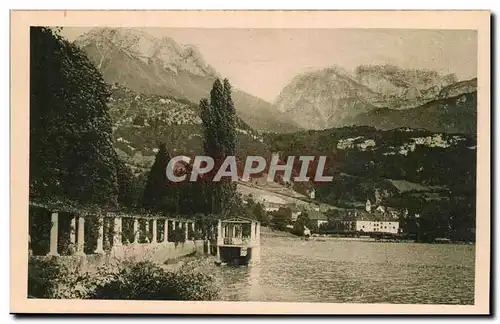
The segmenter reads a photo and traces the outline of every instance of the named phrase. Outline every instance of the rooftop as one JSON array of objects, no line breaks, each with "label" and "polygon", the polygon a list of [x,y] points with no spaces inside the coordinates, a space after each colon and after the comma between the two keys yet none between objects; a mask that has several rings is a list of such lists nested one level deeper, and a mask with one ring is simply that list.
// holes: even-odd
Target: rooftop
[{"label": "rooftop", "polygon": [[307,216],[308,214],[309,219],[314,220],[328,220],[328,219],[325,214],[319,211],[312,210],[308,210],[310,211],[307,211]]}]

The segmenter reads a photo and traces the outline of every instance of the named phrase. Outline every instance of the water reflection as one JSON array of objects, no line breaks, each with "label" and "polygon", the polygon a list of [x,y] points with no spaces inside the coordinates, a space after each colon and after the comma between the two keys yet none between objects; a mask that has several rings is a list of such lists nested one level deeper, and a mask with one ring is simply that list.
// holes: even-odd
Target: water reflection
[{"label": "water reflection", "polygon": [[217,277],[222,291],[222,300],[245,301],[335,302],[378,303],[415,303],[474,304],[474,246],[456,245],[436,245],[393,243],[346,242],[345,241],[307,242],[291,238],[268,238],[262,240],[260,264],[236,268],[225,266],[205,269]]},{"label": "water reflection", "polygon": [[248,296],[248,300],[257,300],[261,299],[261,295],[262,289],[261,284],[260,286],[261,270],[260,263],[256,264],[254,264],[248,267],[247,272],[247,280],[249,289]]}]

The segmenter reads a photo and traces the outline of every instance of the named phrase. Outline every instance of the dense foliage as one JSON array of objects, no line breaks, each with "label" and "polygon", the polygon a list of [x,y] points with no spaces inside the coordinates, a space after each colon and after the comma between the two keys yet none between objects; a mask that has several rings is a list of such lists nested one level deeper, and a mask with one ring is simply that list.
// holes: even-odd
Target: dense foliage
[{"label": "dense foliage", "polygon": [[30,298],[67,299],[71,298],[94,299],[146,300],[215,300],[218,296],[218,290],[213,277],[197,273],[185,272],[170,272],[150,262],[120,263],[113,267],[102,267],[92,276],[72,270],[58,262],[54,259],[30,259],[28,270],[28,294]]},{"label": "dense foliage", "polygon": [[177,212],[178,200],[178,193],[172,182],[167,179],[166,172],[166,168],[170,160],[170,156],[164,143],[161,143],[154,162],[148,175],[146,186],[143,195],[143,206],[148,210],[154,212]]},{"label": "dense foliage", "polygon": [[291,224],[292,215],[292,211],[288,208],[284,208],[282,207],[278,209],[278,210],[271,213],[272,220],[271,221],[271,227],[276,230],[285,231],[287,230],[287,226]]},{"label": "dense foliage", "polygon": [[30,258],[28,266],[28,298],[56,298],[59,281],[64,277],[68,270],[66,268],[56,261],[56,258],[46,259]]},{"label": "dense foliage", "polygon": [[98,286],[89,296],[90,299],[151,300],[201,300],[208,301],[216,299],[218,295],[215,283],[212,277],[198,273],[185,273],[169,272],[150,262],[140,262],[123,268],[105,283]]},{"label": "dense foliage", "polygon": [[30,30],[30,196],[34,198],[57,197],[75,200],[81,203],[97,203],[107,205],[116,205],[118,197],[117,158],[111,139],[112,125],[107,109],[109,90],[100,73],[77,46],[61,38],[54,29],[33,26]]},{"label": "dense foliage", "polygon": [[318,232],[317,223],[311,220],[306,212],[302,212],[297,218],[296,222],[294,223],[293,228],[291,232],[296,235],[300,236],[304,235],[304,231],[306,227],[314,233]]},{"label": "dense foliage", "polygon": [[173,242],[176,244],[183,243],[187,240],[185,230],[182,228],[175,228],[177,229],[170,230],[168,234],[169,236],[168,238],[169,242]]},{"label": "dense foliage", "polygon": [[261,203],[257,202],[250,198],[248,198],[247,201],[247,206],[246,211],[247,209],[249,213],[249,217],[255,219],[260,222],[261,226],[269,226],[271,222],[271,219],[269,214],[265,211],[263,206]]}]

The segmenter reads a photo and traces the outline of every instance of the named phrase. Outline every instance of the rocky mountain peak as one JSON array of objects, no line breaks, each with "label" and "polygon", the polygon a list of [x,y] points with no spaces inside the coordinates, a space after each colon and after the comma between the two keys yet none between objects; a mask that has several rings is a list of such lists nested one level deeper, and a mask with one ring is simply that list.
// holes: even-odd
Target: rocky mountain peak
[{"label": "rocky mountain peak", "polygon": [[186,71],[199,76],[208,77],[217,77],[215,69],[206,63],[198,49],[193,45],[180,45],[168,36],[156,37],[142,30],[130,28],[109,28],[95,28],[79,37],[75,42],[79,47],[95,46],[103,56],[109,55],[112,51],[121,50],[127,55],[139,59],[146,64],[150,64],[154,62],[163,68],[171,71],[177,74],[181,71]]},{"label": "rocky mountain peak", "polygon": [[462,81],[455,83],[449,85],[441,89],[439,93],[439,98],[442,99],[454,97],[464,94],[472,93],[477,91],[477,78],[474,78],[474,79]]},{"label": "rocky mountain peak", "polygon": [[319,129],[333,127],[340,125],[343,120],[359,113],[373,109],[375,104],[380,101],[380,96],[365,86],[352,79],[349,73],[336,67],[331,67],[323,69],[304,73],[297,76],[283,89],[276,101],[275,105],[279,110],[293,115],[297,123],[303,127],[309,129]]}]

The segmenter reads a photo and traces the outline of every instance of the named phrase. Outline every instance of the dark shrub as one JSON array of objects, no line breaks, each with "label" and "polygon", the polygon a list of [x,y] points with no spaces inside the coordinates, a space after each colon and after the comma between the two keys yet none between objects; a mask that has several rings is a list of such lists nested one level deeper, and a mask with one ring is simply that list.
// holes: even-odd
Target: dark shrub
[{"label": "dark shrub", "polygon": [[191,273],[169,272],[151,262],[141,262],[125,265],[109,280],[99,285],[87,298],[96,299],[146,300],[215,300],[219,294],[213,278],[207,275]]},{"label": "dark shrub", "polygon": [[180,243],[184,243],[186,240],[186,234],[184,229],[180,228],[176,228],[176,229],[169,232],[169,242],[173,242],[176,244]]},{"label": "dark shrub", "polygon": [[30,258],[28,265],[28,298],[55,298],[60,280],[63,278],[67,270],[64,266],[57,262],[55,258],[44,259],[34,258]]}]

